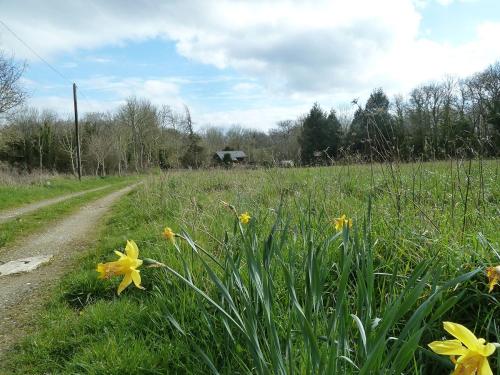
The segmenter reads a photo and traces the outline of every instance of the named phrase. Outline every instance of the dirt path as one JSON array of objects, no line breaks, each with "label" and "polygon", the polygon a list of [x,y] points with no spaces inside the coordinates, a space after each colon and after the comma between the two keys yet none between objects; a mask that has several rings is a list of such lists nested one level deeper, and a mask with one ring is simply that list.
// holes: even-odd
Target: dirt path
[{"label": "dirt path", "polygon": [[106,185],[104,186],[79,192],[69,194],[54,198],[44,200],[12,209],[8,209],[0,212],[0,223],[13,219],[24,214],[33,212],[41,208],[51,205],[76,197],[83,195],[87,193],[98,191],[106,188],[111,185]]},{"label": "dirt path", "polygon": [[0,357],[10,346],[17,339],[29,330],[29,321],[34,311],[43,301],[44,290],[68,271],[68,267],[80,253],[88,248],[96,238],[95,234],[98,230],[98,225],[106,211],[122,196],[132,190],[137,185],[133,185],[119,190],[88,204],[75,213],[48,227],[44,232],[29,237],[12,247],[6,249],[1,253],[0,264],[15,260],[30,257],[51,256],[50,262],[40,265],[36,270],[26,273],[0,276]]}]

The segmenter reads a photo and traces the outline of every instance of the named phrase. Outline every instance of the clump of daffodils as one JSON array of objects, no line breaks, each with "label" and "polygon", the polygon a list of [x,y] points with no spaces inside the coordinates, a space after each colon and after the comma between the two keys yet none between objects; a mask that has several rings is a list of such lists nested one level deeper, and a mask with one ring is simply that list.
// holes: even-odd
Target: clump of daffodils
[{"label": "clump of daffodils", "polygon": [[443,325],[445,330],[457,339],[452,340],[436,341],[428,344],[431,349],[438,354],[445,355],[449,355],[451,360],[455,365],[455,369],[452,375],[493,375],[487,358],[494,353],[496,348],[494,344],[490,343],[486,343],[485,339],[476,337],[471,331],[464,326],[456,323],[448,322],[444,322]]},{"label": "clump of daffodils", "polygon": [[136,287],[140,289],[144,289],[141,285],[141,279],[140,272],[137,268],[144,264],[147,267],[163,267],[163,264],[151,259],[147,259],[142,260],[138,258],[139,254],[139,250],[136,243],[132,240],[129,240],[125,248],[125,254],[119,251],[115,251],[115,254],[119,256],[118,260],[111,262],[103,263],[99,263],[96,269],[99,274],[99,279],[108,279],[114,276],[124,275],[124,276],[118,288],[117,293],[118,295],[133,282]]},{"label": "clump of daffodils", "polygon": [[337,218],[335,218],[333,224],[334,222],[335,229],[338,231],[342,231],[344,227],[345,226],[349,228],[352,228],[352,219],[349,218],[348,219],[344,213],[341,217]]},{"label": "clump of daffodils", "polygon": [[488,267],[486,270],[489,281],[489,292],[491,292],[496,285],[500,285],[500,265],[499,265],[495,267]]}]

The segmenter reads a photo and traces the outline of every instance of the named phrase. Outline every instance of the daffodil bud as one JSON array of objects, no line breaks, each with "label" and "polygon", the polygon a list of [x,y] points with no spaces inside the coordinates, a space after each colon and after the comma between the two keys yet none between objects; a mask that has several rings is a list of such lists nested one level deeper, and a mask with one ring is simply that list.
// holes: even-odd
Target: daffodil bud
[{"label": "daffodil bud", "polygon": [[164,267],[166,266],[162,263],[152,259],[148,258],[144,258],[143,261],[143,266],[146,268],[157,268]]}]

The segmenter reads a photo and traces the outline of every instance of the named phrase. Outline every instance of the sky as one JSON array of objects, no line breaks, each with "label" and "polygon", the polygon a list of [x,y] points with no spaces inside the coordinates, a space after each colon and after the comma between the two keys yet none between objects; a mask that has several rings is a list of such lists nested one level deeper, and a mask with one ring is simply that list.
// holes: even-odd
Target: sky
[{"label": "sky", "polygon": [[308,111],[315,101],[325,109],[334,108],[347,112],[354,97],[365,101],[373,89],[381,87],[391,97],[397,94],[405,95],[418,85],[448,77],[466,77],[500,60],[500,0],[378,0],[252,1],[202,0],[0,0],[0,51],[28,64],[22,82],[29,94],[28,106],[55,110],[62,116],[72,115],[72,81],[78,85],[79,112],[114,111],[129,97],[147,98],[156,105],[168,105],[177,110],[189,106],[196,129],[211,126],[226,127],[235,124],[254,129],[267,130],[281,120],[294,119]]}]

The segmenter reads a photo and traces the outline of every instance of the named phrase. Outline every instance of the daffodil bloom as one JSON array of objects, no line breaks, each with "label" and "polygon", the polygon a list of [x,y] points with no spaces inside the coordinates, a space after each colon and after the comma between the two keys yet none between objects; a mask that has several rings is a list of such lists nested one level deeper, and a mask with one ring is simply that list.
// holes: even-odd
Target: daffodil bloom
[{"label": "daffodil bloom", "polygon": [[500,265],[499,265],[495,267],[489,267],[486,269],[487,275],[489,279],[489,292],[491,292],[495,286],[496,285],[500,285]]},{"label": "daffodil bloom", "polygon": [[352,219],[347,219],[345,214],[344,213],[341,217],[337,218],[334,219],[335,230],[340,231],[342,230],[344,226],[348,226],[350,229],[352,226]]},{"label": "daffodil bloom", "polygon": [[248,224],[251,218],[251,216],[247,213],[249,212],[244,212],[238,216],[239,219],[242,224]]},{"label": "daffodil bloom", "polygon": [[[452,375],[493,375],[493,374],[488,362],[487,357],[494,353],[496,348],[494,344],[485,342],[483,338],[478,338],[468,329],[462,325],[450,322],[443,322],[444,329],[454,337],[457,338],[455,340],[435,341],[427,345],[438,354],[450,356],[451,360],[455,365],[455,369]],[[458,359],[454,358],[459,355]]]},{"label": "daffodil bloom", "polygon": [[173,243],[175,236],[175,234],[170,227],[166,227],[163,232],[163,236],[168,240],[172,241]]},{"label": "daffodil bloom", "polygon": [[97,271],[100,279],[107,279],[113,276],[124,275],[124,277],[119,286],[117,291],[118,295],[128,286],[133,282],[137,288],[144,289],[141,285],[141,279],[140,274],[137,268],[141,266],[143,262],[141,259],[138,259],[139,251],[135,242],[132,240],[127,242],[124,255],[121,251],[114,251],[120,258],[116,261],[105,263],[99,263],[97,266]]}]

